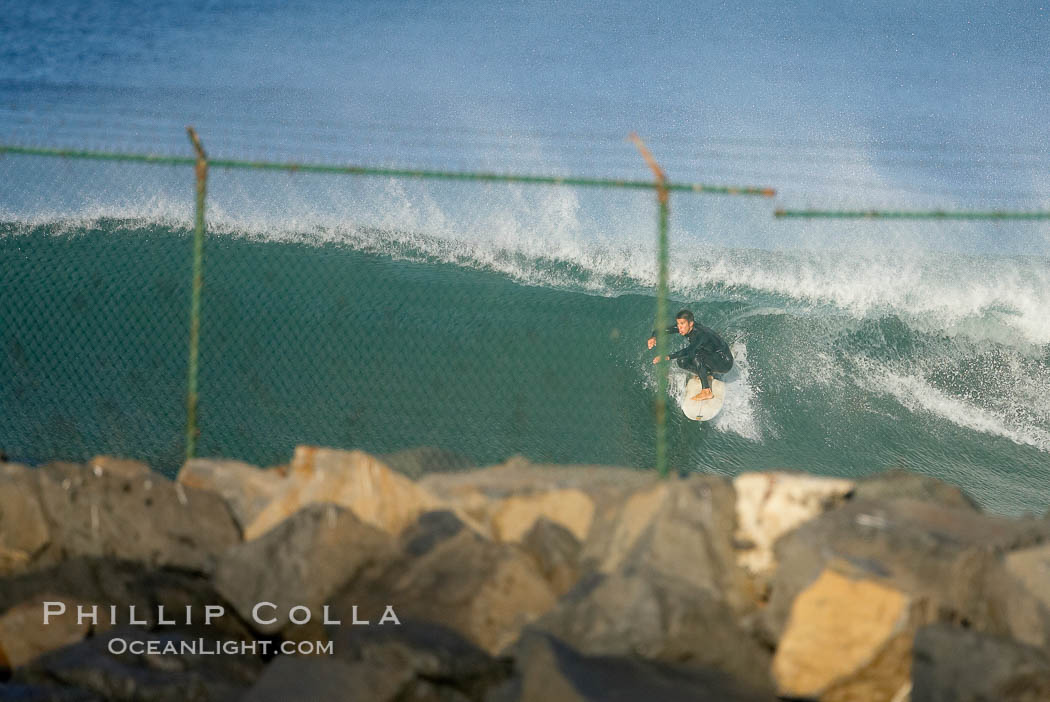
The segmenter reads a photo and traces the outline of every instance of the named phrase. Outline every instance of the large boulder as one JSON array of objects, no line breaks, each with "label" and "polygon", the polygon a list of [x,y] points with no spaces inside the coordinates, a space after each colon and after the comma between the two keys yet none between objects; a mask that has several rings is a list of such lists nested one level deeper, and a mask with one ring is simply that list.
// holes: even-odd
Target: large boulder
[{"label": "large boulder", "polygon": [[[145,621],[145,627],[179,631],[188,635],[248,641],[255,637],[232,612],[207,624],[203,622],[205,606],[222,605],[223,601],[208,579],[201,574],[179,569],[160,569],[145,567],[141,563],[90,557],[77,557],[43,568],[0,580],[0,613],[11,613],[19,607],[38,608],[46,601],[67,604],[65,611],[51,618],[46,628],[58,630],[80,631],[77,606],[82,606],[92,634],[97,634],[117,626],[131,624],[133,606],[135,621]],[[173,626],[159,623],[162,606],[165,620],[176,620]],[[191,613],[191,623],[185,624],[187,607]],[[28,628],[33,619],[32,614],[25,624]],[[95,611],[94,621],[86,617]],[[11,630],[14,637],[20,635],[18,630]]]},{"label": "large boulder", "polygon": [[[299,511],[262,536],[229,549],[220,561],[214,577],[215,588],[255,630],[271,635],[289,626],[291,608],[298,606],[306,607],[315,626],[321,621],[329,598],[361,572],[370,568],[380,568],[395,556],[395,543],[389,535],[357,518],[355,514],[337,505],[313,504]],[[252,611],[261,603],[273,604],[258,612]],[[307,618],[304,612],[294,615],[298,619]]]},{"label": "large boulder", "polygon": [[910,702],[1043,702],[1050,699],[1050,660],[1043,651],[1003,637],[992,636],[948,624],[935,624],[919,630],[915,639]]},{"label": "large boulder", "polygon": [[716,593],[670,576],[642,570],[629,573],[593,574],[562,598],[555,609],[530,627],[550,633],[586,655],[629,656],[709,668],[751,682],[756,689],[773,691],[768,671],[771,655],[745,632],[731,608]]},{"label": "large boulder", "polygon": [[26,567],[50,541],[50,530],[28,467],[18,464],[3,464],[0,473],[0,576],[18,571]]},{"label": "large boulder", "polygon": [[698,475],[685,479],[671,479],[631,494],[629,498],[604,513],[585,544],[581,558],[587,566],[604,573],[652,573],[680,580],[691,587],[704,590],[727,603],[734,612],[745,614],[754,608],[755,598],[750,577],[738,566],[733,537],[735,529],[735,492],[728,482],[717,476]]},{"label": "large boulder", "polygon": [[900,699],[899,694],[909,686],[911,654],[911,640],[917,628],[912,601],[906,593],[872,579],[854,579],[829,569],[794,599],[788,624],[777,648],[772,667],[778,694],[789,698],[820,699],[824,702],[856,700],[885,700]]},{"label": "large boulder", "polygon": [[488,689],[507,679],[511,674],[510,660],[493,657],[451,629],[425,621],[407,619],[396,627],[332,627],[330,631],[336,657],[350,663],[363,664],[377,670],[396,670],[404,681],[401,699],[440,700],[464,699],[481,700]]},{"label": "large boulder", "polygon": [[854,490],[854,483],[849,480],[783,472],[742,473],[732,481],[736,494],[737,542],[742,546],[737,561],[752,575],[765,575],[776,567],[772,546],[780,537],[838,504]]},{"label": "large boulder", "polygon": [[582,655],[554,637],[532,632],[515,646],[515,664],[518,674],[513,680],[494,690],[486,700],[490,702],[636,702],[640,700],[667,702],[774,702],[772,695],[758,691],[717,671],[640,660],[632,657],[588,656]]},{"label": "large boulder", "polygon": [[658,479],[653,473],[621,468],[594,466],[555,466],[531,463],[520,457],[515,457],[503,464],[473,471],[429,474],[420,479],[420,486],[454,508],[481,533],[498,540],[519,542],[538,520],[545,519],[566,528],[581,542],[589,537],[599,516],[612,509],[633,491],[657,483]]},{"label": "large boulder", "polygon": [[77,642],[84,638],[92,628],[90,622],[72,616],[45,618],[45,602],[53,603],[48,611],[59,611],[59,605],[71,612],[84,603],[51,593],[45,592],[12,607],[0,616],[0,656],[8,668],[18,668],[41,655]]},{"label": "large boulder", "polygon": [[898,498],[911,498],[940,504],[947,507],[959,508],[980,511],[976,502],[960,488],[927,475],[911,472],[896,467],[857,479],[851,498],[858,500],[884,500]]},{"label": "large boulder", "polygon": [[838,571],[877,580],[925,603],[926,616],[966,621],[984,632],[1021,637],[1041,646],[1050,627],[1050,618],[1018,579],[1006,577],[1003,562],[1007,553],[1044,538],[1045,525],[1031,520],[1011,520],[978,513],[972,510],[902,498],[885,500],[851,502],[806,523],[778,540],[775,550],[779,566],[771,578],[771,596],[761,618],[773,643],[781,637],[795,598],[834,562]]},{"label": "large boulder", "polygon": [[570,531],[560,525],[545,518],[539,518],[521,540],[521,547],[535,559],[541,574],[551,585],[557,596],[563,595],[575,585],[581,575],[579,559],[581,544]]},{"label": "large boulder", "polygon": [[285,482],[285,475],[277,469],[263,469],[238,461],[203,459],[191,459],[181,469],[175,481],[185,486],[218,494],[225,501],[240,529],[245,530],[276,496]]},{"label": "large boulder", "polygon": [[298,446],[285,478],[272,499],[244,529],[245,540],[257,538],[307,505],[318,503],[334,503],[349,509],[362,521],[393,535],[397,535],[424,512],[442,508],[440,502],[410,479],[393,471],[375,457],[360,451],[345,451],[305,446]]},{"label": "large boulder", "polygon": [[32,567],[44,567],[65,559],[81,556],[118,558],[140,562],[150,567],[169,566],[200,572],[211,572],[219,553],[240,540],[240,534],[223,501],[214,494],[182,486],[136,462],[99,458],[86,465],[54,463],[15,478],[24,496],[35,494],[49,533],[47,544],[32,561]]},{"label": "large boulder", "polygon": [[[261,672],[262,662],[259,657],[248,653],[201,655],[182,651],[182,645],[199,645],[198,640],[179,632],[149,632],[140,628],[120,627],[35,659],[31,663],[16,670],[11,682],[25,686],[34,694],[49,695],[43,699],[101,699],[113,701],[187,702],[217,702],[240,698]],[[138,645],[163,647],[171,643],[172,652],[155,655],[135,655],[122,649],[134,643]]]},{"label": "large boulder", "polygon": [[284,702],[288,700],[352,700],[356,702],[394,702],[412,677],[411,671],[391,666],[380,666],[370,663],[356,663],[326,656],[280,656],[271,662],[250,690],[240,698],[241,702]]},{"label": "large boulder", "polygon": [[551,609],[557,600],[552,587],[539,571],[536,562],[519,546],[492,542],[469,529],[444,529],[437,539],[422,539],[415,528],[404,533],[416,547],[395,561],[377,578],[361,577],[340,594],[334,609],[345,619],[353,618],[354,607],[372,622],[390,605],[400,619],[409,618],[437,623],[453,629],[490,653],[497,653],[516,639],[523,627]]}]

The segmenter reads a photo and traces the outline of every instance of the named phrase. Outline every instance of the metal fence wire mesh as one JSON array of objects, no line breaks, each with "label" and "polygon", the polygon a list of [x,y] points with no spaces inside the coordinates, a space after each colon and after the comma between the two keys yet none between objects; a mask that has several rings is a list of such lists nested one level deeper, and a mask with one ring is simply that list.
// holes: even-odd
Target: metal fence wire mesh
[{"label": "metal fence wire mesh", "polygon": [[8,155],[0,157],[0,418],[0,448],[13,459],[33,462],[82,459],[101,452],[146,458],[172,467],[182,450],[182,430],[185,421],[186,343],[190,273],[189,250],[193,208],[185,194],[193,176],[191,168]]},{"label": "metal fence wire mesh", "polygon": [[[437,468],[501,461],[519,452],[535,460],[654,465],[654,371],[637,372],[656,309],[652,291],[657,261],[638,262],[636,242],[641,236],[653,252],[659,207],[652,187],[605,188],[551,183],[338,174],[211,163],[207,186],[195,455],[237,458],[265,466],[285,461],[297,443],[366,449],[411,467],[423,459]],[[0,264],[2,268],[0,394],[4,423],[0,446],[14,461],[82,460],[101,453],[139,458],[172,473],[186,457],[188,335],[193,274],[194,175],[193,158],[123,161],[8,153],[0,156]]]}]

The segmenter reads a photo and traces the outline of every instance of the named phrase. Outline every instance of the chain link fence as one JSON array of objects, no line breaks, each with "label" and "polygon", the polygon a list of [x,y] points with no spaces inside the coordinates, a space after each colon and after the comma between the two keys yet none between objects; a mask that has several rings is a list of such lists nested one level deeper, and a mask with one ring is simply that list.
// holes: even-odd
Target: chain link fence
[{"label": "chain link fence", "polygon": [[[405,470],[496,462],[519,452],[534,460],[667,466],[662,449],[665,393],[658,368],[637,372],[656,308],[651,281],[659,280],[666,299],[666,246],[646,261],[637,261],[637,240],[656,243],[657,222],[666,227],[654,182],[404,171],[210,160],[203,212],[194,207],[195,159],[5,147],[0,156],[0,409],[4,418],[0,446],[13,461],[84,460],[100,453],[138,458],[171,473],[190,455],[231,457],[262,465],[285,462],[296,443],[362,449],[385,455]],[[194,341],[194,276],[200,272],[199,346]],[[195,271],[195,215],[203,214],[201,266]],[[703,191],[705,187],[669,185],[669,189]]]}]

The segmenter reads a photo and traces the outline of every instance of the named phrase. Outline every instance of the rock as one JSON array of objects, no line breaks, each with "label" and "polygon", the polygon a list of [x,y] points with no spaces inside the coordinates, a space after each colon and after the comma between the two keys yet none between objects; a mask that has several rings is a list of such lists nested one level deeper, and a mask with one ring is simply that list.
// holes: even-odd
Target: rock
[{"label": "rock", "polygon": [[543,516],[536,520],[531,528],[521,541],[522,548],[535,559],[543,576],[551,585],[555,594],[559,597],[569,591],[579,578],[580,574],[579,562],[580,544],[569,530]]},{"label": "rock", "polygon": [[500,501],[493,507],[491,521],[493,525],[496,538],[506,542],[519,542],[538,520],[544,518],[561,525],[581,541],[587,538],[593,520],[595,508],[592,499],[578,489],[559,489],[535,494],[510,496]]},{"label": "rock", "polygon": [[49,545],[33,563],[33,567],[43,567],[64,559],[79,556],[109,556],[141,562],[150,566],[170,566],[207,573],[213,568],[217,554],[240,540],[239,532],[224,503],[218,496],[179,485],[154,472],[143,472],[125,464],[114,471],[114,463],[104,464],[99,469],[71,464],[52,464],[31,472],[25,482],[39,491],[41,507],[50,531]]},{"label": "rock", "polygon": [[1005,574],[1002,564],[1004,552],[1031,537],[1032,524],[910,499],[893,499],[882,501],[853,501],[806,523],[778,540],[775,549],[779,566],[771,578],[771,596],[761,618],[771,642],[779,640],[795,597],[812,583],[834,561],[838,572],[847,572],[857,579],[873,579],[908,595],[913,601],[923,603],[925,622],[935,617],[969,622],[973,627],[988,633],[1046,639],[1045,632],[1050,632],[1050,622],[1023,587]]},{"label": "rock", "polygon": [[736,613],[743,614],[753,609],[755,598],[750,580],[737,564],[732,537],[735,527],[735,492],[726,481],[716,476],[699,475],[684,479],[670,479],[652,488],[635,493],[615,511],[610,511],[594,529],[595,534],[584,546],[583,558],[597,564],[600,572],[655,573],[679,580],[691,587],[705,590],[727,603]]},{"label": "rock", "polygon": [[38,494],[34,488],[30,468],[16,464],[3,464],[4,470],[0,477],[0,576],[22,570],[50,541],[50,531],[40,503]]},{"label": "rock", "polygon": [[143,480],[151,477],[152,472],[148,465],[140,461],[100,455],[93,458],[87,463],[87,468],[94,474],[100,478],[103,474],[113,478],[127,480]]},{"label": "rock", "polygon": [[945,624],[935,624],[919,630],[915,638],[910,702],[1041,702],[1050,699],[1050,662],[1044,652],[1006,638],[993,636]]},{"label": "rock", "polygon": [[284,483],[284,476],[275,469],[261,469],[246,463],[235,461],[204,459],[191,459],[181,469],[175,481],[185,486],[217,493],[226,502],[239,528],[243,531],[265,508],[279,492]]},{"label": "rock", "polygon": [[[393,669],[410,672],[415,688],[411,683],[402,694],[402,699],[418,699],[414,695],[424,695],[419,699],[454,699],[456,695],[468,700],[480,700],[487,689],[509,678],[512,672],[509,660],[494,658],[451,629],[433,623],[408,619],[396,627],[332,627],[330,631],[336,656],[345,661],[366,664],[381,669]],[[433,683],[424,690],[420,683]]]},{"label": "rock", "polygon": [[[201,655],[181,652],[181,645],[197,643],[178,633],[147,632],[141,629],[121,627],[43,656],[15,671],[13,681],[18,684],[33,686],[70,688],[110,700],[188,701],[225,700],[238,699],[254,681],[261,671],[262,663],[259,658],[248,654]],[[129,652],[120,652],[121,643],[162,647],[170,642],[177,652],[160,655],[135,655]],[[115,639],[118,653],[111,653],[109,647]]]},{"label": "rock", "polygon": [[345,619],[351,618],[354,605],[373,620],[389,605],[393,607],[398,617],[424,620],[452,628],[490,653],[496,653],[515,640],[523,627],[552,608],[557,599],[549,583],[541,576],[533,559],[517,546],[492,542],[467,529],[441,541],[417,557],[406,556],[392,563],[378,579],[360,578],[337,597],[335,611]]},{"label": "rock", "polygon": [[360,451],[347,451],[301,446],[296,448],[287,479],[273,499],[246,528],[244,534],[246,540],[257,538],[305,506],[314,503],[334,503],[349,509],[361,520],[393,535],[397,535],[423,512],[443,508],[438,500],[407,478],[394,472],[374,457]]},{"label": "rock", "polygon": [[739,625],[733,612],[717,593],[694,587],[683,581],[644,570],[626,574],[593,574],[560,600],[557,607],[530,628],[547,632],[587,655],[637,656],[645,659],[702,666],[750,681],[756,689],[772,691],[769,671],[770,653],[749,637]]},{"label": "rock", "polygon": [[772,546],[781,536],[836,505],[854,489],[854,482],[847,480],[781,472],[739,474],[733,481],[736,497],[737,541],[748,545],[739,552],[738,559],[739,564],[753,575],[766,574],[776,566]]},{"label": "rock", "polygon": [[1050,611],[1050,543],[1045,543],[1040,545],[1013,551],[1008,553],[1005,558],[1005,568],[1008,574],[1018,581],[1046,610]]},{"label": "rock", "polygon": [[787,626],[776,650],[772,667],[778,693],[781,697],[831,700],[891,700],[909,681],[912,637],[917,626],[911,611],[912,603],[907,593],[869,579],[852,579],[829,569],[795,598]]},{"label": "rock", "polygon": [[553,637],[540,634],[529,634],[515,648],[516,667],[519,672],[519,677],[485,699],[492,702],[634,702],[641,700],[669,702],[775,702],[771,695],[754,691],[719,672],[650,662],[624,657],[584,656]]},{"label": "rock", "polygon": [[[298,604],[310,608],[313,622],[319,622],[328,598],[362,571],[392,559],[396,549],[390,536],[357,518],[353,513],[336,505],[312,504],[294,514],[258,539],[235,546],[225,553],[217,568],[214,578],[216,590],[236,608],[237,613],[263,634],[273,634],[289,626],[289,610]],[[253,620],[253,608],[264,601],[277,606],[261,611],[259,619],[274,620],[266,624]]]},{"label": "rock", "polygon": [[80,604],[84,603],[54,594],[45,592],[6,610],[0,618],[0,648],[9,668],[17,668],[46,653],[80,641],[92,627],[89,622],[78,623],[77,618],[72,616],[48,618],[46,625],[44,614],[45,609],[44,602],[61,602],[71,613]]},{"label": "rock", "polygon": [[857,480],[851,498],[864,501],[871,500],[884,500],[898,498],[911,498],[938,504],[952,508],[959,508],[980,511],[978,504],[958,487],[929,476],[910,472],[899,468],[893,468]]},{"label": "rock", "polygon": [[447,510],[439,510],[423,513],[415,523],[403,531],[401,535],[402,548],[406,554],[414,557],[423,555],[432,549],[439,543],[458,534],[465,526],[456,514]]},{"label": "rock", "polygon": [[430,474],[420,479],[420,485],[456,510],[478,532],[494,539],[515,542],[520,540],[538,518],[543,517],[566,528],[581,542],[588,537],[597,514],[625,498],[631,490],[657,483],[658,479],[651,473],[628,469],[592,466],[558,466],[534,465],[521,458],[515,458],[502,465],[466,472]]},{"label": "rock", "polygon": [[7,683],[0,690],[0,700],[16,700],[20,702],[109,702],[105,698],[85,690],[73,688],[61,688],[45,685],[26,685]]},{"label": "rock", "polygon": [[288,700],[352,700],[356,702],[393,702],[411,678],[409,671],[363,663],[349,663],[339,659],[321,656],[279,656],[266,667],[265,671],[251,689],[241,698],[242,702],[284,702]]},{"label": "rock", "polygon": [[466,471],[474,466],[473,461],[465,456],[454,452],[432,447],[418,447],[380,455],[380,460],[394,470],[414,480],[431,473],[443,472]]},{"label": "rock", "polygon": [[[204,606],[224,603],[209,581],[201,575],[188,571],[146,568],[141,563],[94,558],[78,557],[57,564],[49,568],[31,571],[6,579],[0,579],[0,613],[25,602],[43,603],[45,592],[49,600],[71,602],[82,605],[87,615],[94,608],[96,615],[94,623],[86,619],[95,635],[116,625],[128,625],[130,618],[129,607],[135,606],[135,619],[146,621],[148,627],[159,627],[165,630],[177,630],[186,634],[246,641],[254,637],[232,612],[206,626],[202,623]],[[47,628],[76,626],[77,606],[68,606],[66,613],[53,618]],[[163,605],[166,619],[176,619],[177,626],[159,626],[157,609]],[[191,625],[184,624],[187,605],[194,614]]]}]

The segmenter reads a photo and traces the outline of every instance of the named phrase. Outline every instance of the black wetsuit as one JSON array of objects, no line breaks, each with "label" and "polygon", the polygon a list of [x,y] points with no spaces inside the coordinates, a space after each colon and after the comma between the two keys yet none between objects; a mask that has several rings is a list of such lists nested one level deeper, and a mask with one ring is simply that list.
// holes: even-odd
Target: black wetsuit
[{"label": "black wetsuit", "polygon": [[[712,330],[695,322],[692,330],[685,336],[689,343],[686,347],[669,355],[670,359],[676,360],[680,368],[698,375],[704,388],[710,387],[709,375],[713,373],[726,373],[733,367],[733,358],[728,344]],[[678,326],[673,326],[668,329],[668,334],[678,334]]]}]

